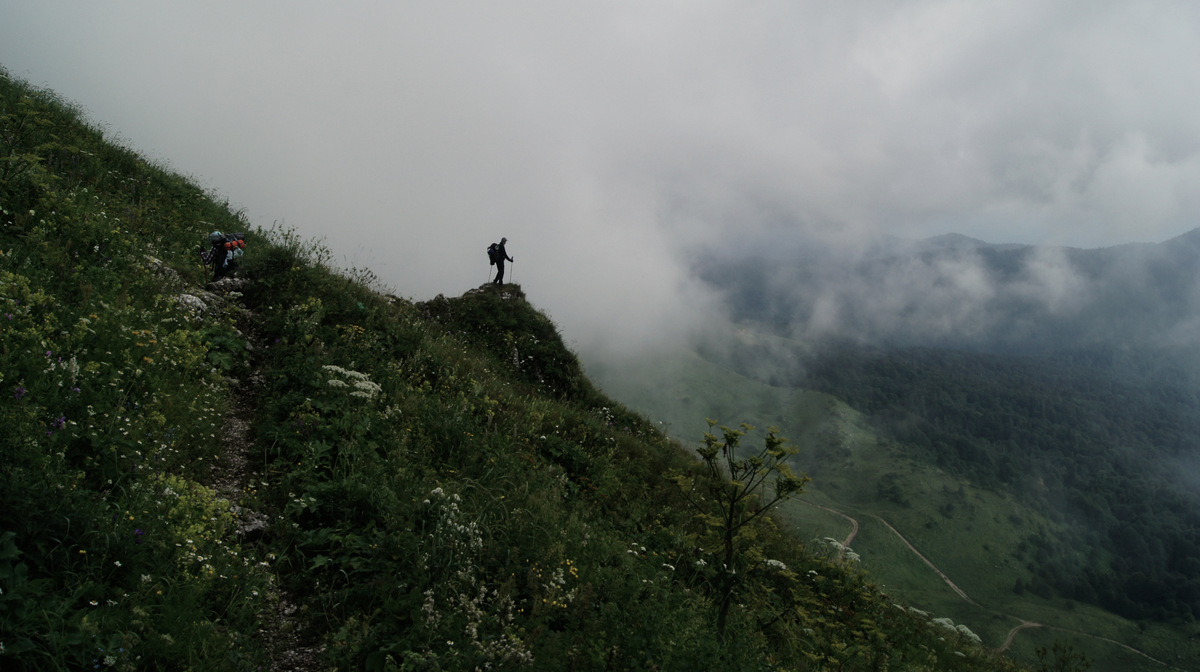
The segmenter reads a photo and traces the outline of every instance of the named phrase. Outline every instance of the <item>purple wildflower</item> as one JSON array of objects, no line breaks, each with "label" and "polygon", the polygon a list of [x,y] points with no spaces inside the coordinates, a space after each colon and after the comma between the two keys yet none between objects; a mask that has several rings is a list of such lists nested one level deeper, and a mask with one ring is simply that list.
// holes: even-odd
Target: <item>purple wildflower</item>
[{"label": "purple wildflower", "polygon": [[65,426],[66,420],[65,416],[61,416],[55,420],[51,424],[50,429],[46,430],[46,436],[52,436],[57,430],[61,429]]}]

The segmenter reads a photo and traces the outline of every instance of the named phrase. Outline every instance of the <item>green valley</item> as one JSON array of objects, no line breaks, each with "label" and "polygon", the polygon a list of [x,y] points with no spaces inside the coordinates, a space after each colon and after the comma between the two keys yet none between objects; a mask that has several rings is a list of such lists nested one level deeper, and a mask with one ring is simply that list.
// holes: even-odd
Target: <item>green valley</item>
[{"label": "green valley", "polygon": [[[991,647],[1004,648],[1032,665],[1038,649],[1061,642],[1085,654],[1096,670],[1195,669],[1200,650],[1193,641],[1197,628],[1190,616],[1120,612],[1093,593],[1078,593],[1078,576],[1118,589],[1129,577],[1129,559],[1104,541],[1110,534],[1069,504],[1083,501],[1115,512],[1126,506],[1159,513],[1140,530],[1169,548],[1181,548],[1195,532],[1184,489],[1156,476],[1150,457],[1163,455],[1142,434],[1144,463],[1128,460],[1117,496],[1096,485],[1097,470],[1127,452],[1097,437],[1121,436],[1123,423],[1155,418],[1186,436],[1185,386],[1161,385],[1151,366],[1128,366],[1142,377],[1123,376],[1124,385],[1092,367],[1052,366],[1042,359],[948,351],[842,347],[830,350],[741,327],[726,330],[724,338],[709,337],[694,348],[660,352],[620,365],[601,363],[590,370],[600,387],[692,442],[700,428],[688,419],[709,413],[735,412],[764,427],[775,425],[802,447],[795,464],[814,478],[799,501],[790,502],[785,514],[800,535],[849,545],[868,574],[895,598],[970,627]],[[1033,427],[1005,439],[1011,456],[1002,458],[995,438],[982,433],[1004,404],[1040,404],[1041,413],[1012,412]],[[1086,464],[1071,466],[1056,444],[1044,438],[1067,431]],[[1143,590],[1128,595],[1155,609],[1170,604]],[[1121,390],[1124,409],[1106,410],[1112,388]],[[975,400],[976,410],[956,409],[948,399]],[[1175,597],[1189,594],[1179,579],[1172,580]],[[1165,560],[1159,570],[1169,575],[1177,560]]]}]

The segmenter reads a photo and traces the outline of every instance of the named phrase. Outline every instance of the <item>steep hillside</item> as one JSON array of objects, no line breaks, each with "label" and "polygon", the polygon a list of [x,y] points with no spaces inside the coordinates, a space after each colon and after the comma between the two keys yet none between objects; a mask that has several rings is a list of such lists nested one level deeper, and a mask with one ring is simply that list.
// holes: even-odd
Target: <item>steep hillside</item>
[{"label": "steep hillside", "polygon": [[[415,303],[380,292],[370,272],[332,270],[326,249],[284,231],[249,231],[244,219],[180,176],[109,143],[68,104],[0,73],[0,611],[0,666],[5,670],[96,669],[580,669],[871,669],[1012,670],[966,629],[895,604],[841,553],[809,552],[789,527],[769,517],[733,537],[737,553],[732,568],[717,562],[719,526],[703,497],[689,499],[677,483],[694,483],[693,496],[731,487],[709,479],[690,454],[633,413],[595,390],[549,320],[513,285]],[[210,283],[198,255],[211,230],[246,232],[246,253],[235,276]],[[731,594],[734,608],[719,625],[716,606]]]}]

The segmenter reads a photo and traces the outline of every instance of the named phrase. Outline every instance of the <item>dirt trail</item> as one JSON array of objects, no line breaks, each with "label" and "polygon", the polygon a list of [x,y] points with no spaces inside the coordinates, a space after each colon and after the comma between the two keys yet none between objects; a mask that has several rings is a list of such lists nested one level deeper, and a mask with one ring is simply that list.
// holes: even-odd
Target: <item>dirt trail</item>
[{"label": "dirt trail", "polygon": [[[890,530],[918,557],[943,579],[948,586],[965,601],[977,607],[981,606],[971,598],[961,589],[943,572],[933,563],[916,549],[910,542],[884,519],[877,515],[870,514]],[[850,547],[860,530],[859,522],[849,515],[831,508],[803,500],[801,501],[812,506],[840,516],[850,522],[852,527],[850,534],[841,542],[844,547]]]},{"label": "dirt trail", "polygon": [[[1021,623],[1009,631],[1004,643],[996,651],[1001,652],[1006,651],[1011,645],[1015,637],[1021,630],[1038,627],[1046,627],[1050,629],[1086,636],[1119,646],[1150,661],[1170,669],[1184,671],[1154,657],[1133,647],[1113,639],[1096,635],[1090,633],[1053,626],[1047,626],[1039,623],[1018,619]],[[973,600],[952,582],[950,578],[920,552],[892,526],[879,516],[871,514],[899,537],[909,548],[914,553],[940,576],[950,588],[956,592],[962,599],[975,606],[985,610],[983,606]],[[1016,617],[1005,615],[1012,618]]]},{"label": "dirt trail", "polygon": [[[227,278],[210,285],[202,298],[208,310],[232,312],[237,315],[238,334],[246,339],[246,347],[252,363],[250,367],[233,369],[226,381],[230,389],[230,406],[222,424],[224,452],[219,462],[212,467],[210,486],[222,497],[228,500],[236,517],[238,534],[244,544],[256,544],[269,527],[269,516],[239,506],[246,488],[255,476],[247,458],[248,452],[255,444],[252,422],[257,409],[256,398],[264,382],[258,363],[262,343],[256,332],[258,316],[239,306],[229,297],[229,293],[242,290],[248,281],[238,278]],[[321,669],[318,659],[324,647],[303,635],[303,624],[297,616],[298,610],[287,591],[277,587],[273,610],[265,615],[259,635],[269,655],[269,671],[274,672],[314,672]]]},{"label": "dirt trail", "polygon": [[1030,628],[1045,627],[1041,624],[1029,621],[1022,621],[1019,625],[1010,630],[1003,644],[995,650],[998,652],[1006,652],[1010,647],[1017,633],[1022,630]]},{"label": "dirt trail", "polygon": [[876,519],[884,525],[890,530],[919,558],[926,564],[957,594],[965,601],[977,607],[983,607],[972,599],[961,589],[943,572],[933,563],[915,548],[911,542],[910,542],[885,520],[880,516],[872,514],[872,517]]},{"label": "dirt trail", "polygon": [[1078,634],[1094,638],[1121,647],[1152,662],[1179,672],[1188,672],[1187,670],[1171,665],[1161,660],[1155,658],[1131,646],[1113,639],[1072,630],[1050,626],[1045,626],[1051,629]]},{"label": "dirt trail", "polygon": [[[1007,651],[1020,631],[1033,628],[1045,628],[1089,637],[1115,645],[1166,668],[1183,672],[1187,671],[1169,664],[1131,646],[1113,639],[1085,632],[1047,625],[1018,618],[1005,614],[1001,615],[1018,620],[1019,624],[1010,630],[1001,646],[995,650],[1000,653]],[[869,514],[885,526],[903,542],[909,549],[938,575],[959,597],[974,606],[990,611],[972,599],[944,573],[888,522],[878,515]],[[850,522],[852,526],[851,532],[842,543],[845,547],[849,547],[856,537],[860,529],[859,521],[838,510],[803,500],[799,500],[806,504],[840,516]]]},{"label": "dirt trail", "polygon": [[1181,672],[1188,671],[1174,666],[1166,662],[1155,658],[1129,645],[1113,639],[1076,630],[1046,625],[1029,621],[1022,621],[1019,625],[1010,630],[1002,646],[996,649],[997,652],[1003,652],[1010,648],[1017,633],[1026,629],[1043,627],[1052,630],[1090,637],[1120,647],[1149,661],[1169,669]]},{"label": "dirt trail", "polygon": [[850,547],[859,532],[860,526],[858,521],[850,516],[844,513],[828,507],[817,504],[801,499],[800,501],[813,507],[818,508],[842,517],[846,519],[851,524],[852,528],[850,534],[841,542],[843,546]]}]

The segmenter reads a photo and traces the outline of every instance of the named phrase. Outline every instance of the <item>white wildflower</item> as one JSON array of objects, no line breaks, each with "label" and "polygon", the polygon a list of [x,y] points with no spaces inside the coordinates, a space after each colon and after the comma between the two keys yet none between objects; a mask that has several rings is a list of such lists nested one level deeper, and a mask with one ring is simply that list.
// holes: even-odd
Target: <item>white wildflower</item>
[{"label": "white wildflower", "polygon": [[369,380],[369,375],[359,372],[345,369],[335,365],[323,365],[323,369],[331,373],[347,378],[358,381],[362,381]]},{"label": "white wildflower", "polygon": [[966,626],[962,624],[956,625],[956,630],[962,635],[971,641],[977,644],[981,644],[982,642],[981,638]]},{"label": "white wildflower", "polygon": [[946,617],[941,617],[939,618],[931,619],[931,622],[951,631],[958,631],[955,625],[951,619]]}]

